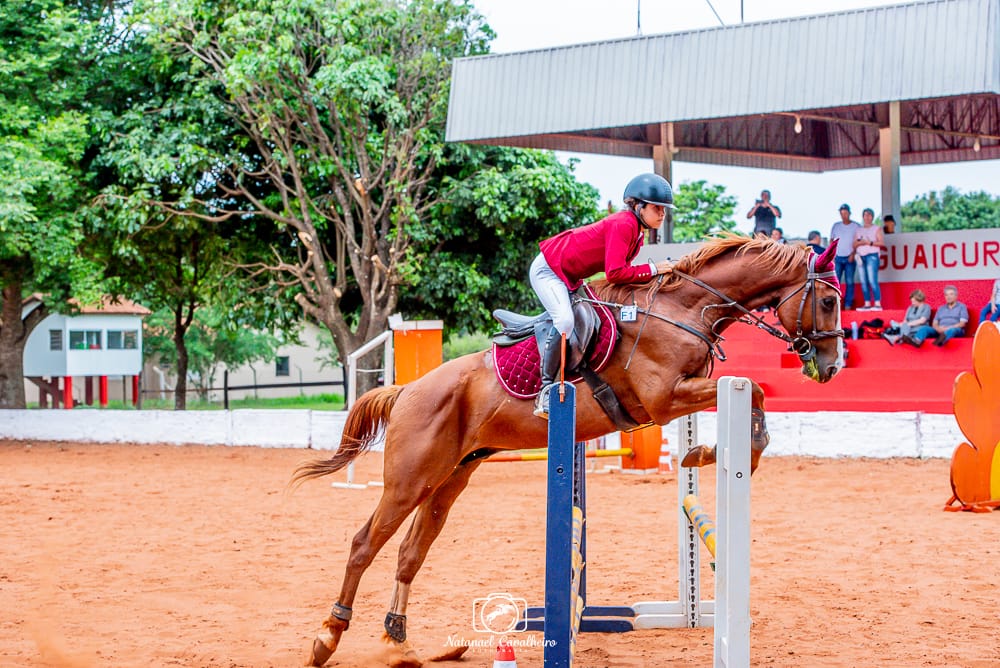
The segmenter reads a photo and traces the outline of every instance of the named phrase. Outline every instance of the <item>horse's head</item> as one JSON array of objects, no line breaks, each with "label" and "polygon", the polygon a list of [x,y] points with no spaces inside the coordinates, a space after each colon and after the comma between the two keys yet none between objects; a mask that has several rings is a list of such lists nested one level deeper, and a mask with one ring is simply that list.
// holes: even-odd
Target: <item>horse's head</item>
[{"label": "horse's head", "polygon": [[843,335],[840,312],[841,294],[834,267],[837,239],[820,255],[809,253],[803,275],[793,281],[782,295],[776,309],[776,314],[791,338],[790,347],[801,358],[803,374],[821,383],[829,381],[843,366]]}]

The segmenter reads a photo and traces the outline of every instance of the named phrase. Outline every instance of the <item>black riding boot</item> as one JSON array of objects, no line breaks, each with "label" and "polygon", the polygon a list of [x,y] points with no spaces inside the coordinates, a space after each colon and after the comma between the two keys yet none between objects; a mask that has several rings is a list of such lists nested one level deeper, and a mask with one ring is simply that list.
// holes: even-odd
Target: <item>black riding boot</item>
[{"label": "black riding boot", "polygon": [[541,356],[541,379],[542,387],[536,399],[533,414],[544,419],[548,419],[549,403],[549,394],[560,368],[561,358],[561,342],[562,336],[558,329],[552,327],[546,337]]}]

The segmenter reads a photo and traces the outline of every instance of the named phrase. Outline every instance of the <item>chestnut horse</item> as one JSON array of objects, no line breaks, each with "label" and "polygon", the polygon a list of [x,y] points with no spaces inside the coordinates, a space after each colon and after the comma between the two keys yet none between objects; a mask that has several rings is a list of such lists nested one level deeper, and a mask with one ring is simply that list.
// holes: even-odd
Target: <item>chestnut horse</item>
[{"label": "chestnut horse", "polygon": [[[715,357],[722,359],[721,332],[736,320],[762,327],[786,342],[800,356],[804,375],[824,384],[842,367],[843,335],[840,320],[840,294],[832,268],[834,246],[818,257],[804,247],[725,234],[677,261],[673,272],[642,286],[614,286],[599,280],[590,284],[599,300],[614,306],[639,304],[637,321],[620,323],[621,338],[602,376],[612,387],[629,413],[640,421],[664,425],[676,418],[715,406],[717,381],[710,377]],[[349,623],[360,578],[378,552],[415,508],[416,514],[399,550],[395,584],[385,622],[387,635],[407,658],[403,665],[421,665],[406,641],[406,609],[410,586],[455,501],[484,457],[496,451],[545,446],[548,422],[532,415],[533,402],[509,397],[497,381],[490,351],[454,359],[408,385],[378,388],[363,395],[350,410],[338,451],[329,459],[306,463],[295,472],[295,483],[339,471],[373,444],[384,427],[384,490],[373,515],[354,538],[339,597],[312,646],[309,665],[321,666],[331,657]],[[578,394],[577,437],[584,441],[611,432],[616,428],[583,384]],[[753,384],[752,464],[755,469],[768,438],[763,418],[764,394],[759,385]],[[714,462],[715,452],[703,446],[686,456],[684,464],[699,466]],[[785,332],[765,322],[752,311],[765,305],[773,308]]]}]

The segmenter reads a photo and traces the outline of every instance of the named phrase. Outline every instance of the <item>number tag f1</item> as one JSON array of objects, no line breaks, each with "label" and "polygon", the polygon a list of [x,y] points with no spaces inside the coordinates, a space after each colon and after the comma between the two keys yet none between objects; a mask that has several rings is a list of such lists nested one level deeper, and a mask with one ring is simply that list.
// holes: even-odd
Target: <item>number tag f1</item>
[{"label": "number tag f1", "polygon": [[620,322],[632,322],[636,321],[637,317],[637,306],[633,305],[631,306],[622,306],[620,313]]}]

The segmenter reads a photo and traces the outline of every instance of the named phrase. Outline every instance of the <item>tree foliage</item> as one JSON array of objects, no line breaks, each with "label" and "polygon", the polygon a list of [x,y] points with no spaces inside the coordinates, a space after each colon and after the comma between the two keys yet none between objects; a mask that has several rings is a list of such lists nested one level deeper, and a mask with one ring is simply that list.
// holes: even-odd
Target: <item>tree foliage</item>
[{"label": "tree foliage", "polygon": [[738,199],[725,193],[725,186],[716,184],[709,184],[704,180],[697,181],[683,183],[675,190],[674,203],[677,208],[673,213],[673,222],[674,226],[673,237],[675,242],[684,242],[699,241],[712,234],[735,229],[736,223],[733,217]]},{"label": "tree foliage", "polygon": [[901,207],[902,231],[913,232],[1000,227],[1000,198],[982,191],[963,194],[960,190],[952,186],[948,186],[942,191],[933,191],[917,197]]},{"label": "tree foliage", "polygon": [[[92,278],[96,273],[76,251],[83,234],[77,209],[91,191],[84,177],[90,136],[87,129],[93,102],[87,97],[99,70],[103,35],[91,24],[80,20],[77,10],[65,8],[60,0],[11,0],[0,5],[0,408],[23,408],[25,404],[23,385],[23,348],[32,329],[52,311],[68,309],[68,297],[75,295],[88,302],[96,297]],[[43,293],[44,304],[22,319],[21,300],[29,293]]]},{"label": "tree foliage", "polygon": [[[249,328],[234,326],[223,307],[211,306],[194,311],[192,322],[186,331],[184,352],[187,356],[185,374],[189,376],[202,399],[206,399],[208,391],[215,385],[215,375],[219,367],[235,368],[260,361],[273,361],[280,342],[275,336]],[[175,371],[178,367],[178,348],[175,344],[175,313],[166,308],[149,315],[144,324],[144,356]],[[178,383],[176,391],[186,392],[186,384]]]},{"label": "tree foliage", "polygon": [[[189,355],[189,336],[201,336],[191,329],[207,318],[226,317],[227,323],[215,322],[215,327],[267,329],[290,327],[292,308],[281,308],[280,295],[257,293],[250,289],[254,279],[235,271],[236,262],[268,252],[268,243],[287,238],[261,217],[254,216],[247,200],[230,195],[232,184],[227,184],[223,158],[239,155],[246,162],[257,160],[245,133],[229,118],[221,101],[199,81],[187,75],[184,64],[167,59],[150,68],[153,52],[149,40],[137,29],[119,58],[128,74],[117,81],[118,93],[95,119],[95,128],[106,140],[94,163],[104,188],[88,210],[90,237],[86,252],[104,267],[106,286],[112,292],[126,294],[161,314],[164,310],[172,314],[170,336],[174,350],[167,356],[177,379],[174,408],[185,409],[187,379],[203,377],[204,354]],[[219,212],[224,208],[248,212],[242,218]],[[264,184],[254,192],[260,197],[272,192]],[[199,309],[211,307],[211,313],[198,317]]]},{"label": "tree foliage", "polygon": [[[290,244],[274,247],[272,257],[258,262],[256,269],[274,275],[279,285],[293,286],[304,315],[328,327],[341,351],[353,350],[386,327],[388,316],[397,309],[400,286],[412,271],[410,227],[433,205],[428,186],[442,149],[442,135],[451,58],[484,51],[489,36],[469,3],[446,0],[357,0],[322,4],[311,0],[180,0],[169,3],[148,2],[145,16],[164,57],[189,63],[186,73],[200,83],[202,91],[219,94],[229,116],[248,137],[259,160],[247,161],[244,152],[227,155],[218,183],[228,196],[249,201],[254,211],[290,233]],[[216,213],[237,216],[245,215],[243,208],[224,207]],[[274,191],[266,197],[257,195],[262,182]]]},{"label": "tree foliage", "polygon": [[562,165],[552,152],[470,145],[449,145],[436,173],[433,193],[436,203],[425,218],[410,228],[413,241],[412,256],[425,258],[406,287],[400,309],[409,316],[443,318],[458,331],[488,331],[494,327],[491,309],[500,308],[534,312],[540,308],[527,280],[529,264],[538,252],[538,242],[563,230],[596,221],[601,215],[596,206],[598,192],[590,185],[576,181],[572,164]]}]

